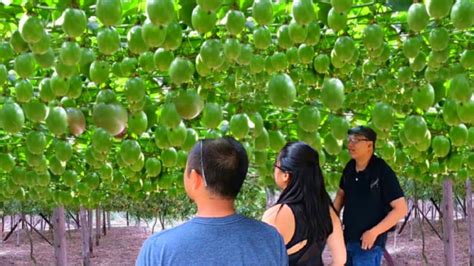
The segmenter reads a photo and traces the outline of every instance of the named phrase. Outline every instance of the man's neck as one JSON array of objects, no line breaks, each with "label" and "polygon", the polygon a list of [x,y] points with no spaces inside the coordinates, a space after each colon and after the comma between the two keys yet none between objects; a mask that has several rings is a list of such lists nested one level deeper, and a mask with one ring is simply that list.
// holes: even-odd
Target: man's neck
[{"label": "man's neck", "polygon": [[197,217],[223,217],[231,215],[235,213],[234,200],[208,198],[200,201],[196,202],[197,208]]},{"label": "man's neck", "polygon": [[365,170],[372,156],[372,154],[370,154],[370,155],[359,158],[355,160],[356,162],[356,171],[359,172]]}]

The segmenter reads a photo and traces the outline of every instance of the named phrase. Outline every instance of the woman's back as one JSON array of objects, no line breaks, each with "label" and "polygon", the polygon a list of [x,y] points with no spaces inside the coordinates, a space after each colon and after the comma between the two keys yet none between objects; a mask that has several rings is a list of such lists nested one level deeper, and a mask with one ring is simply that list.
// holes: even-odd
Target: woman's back
[{"label": "woman's back", "polygon": [[295,229],[290,241],[286,245],[287,250],[291,250],[293,248],[293,253],[289,254],[289,265],[323,265],[322,257],[322,253],[326,242],[326,240],[319,240],[315,239],[310,243],[308,240],[308,236],[306,236],[306,232],[308,232],[308,227],[305,220],[304,214],[304,210],[302,204],[286,204],[291,210],[293,214],[295,223]]}]

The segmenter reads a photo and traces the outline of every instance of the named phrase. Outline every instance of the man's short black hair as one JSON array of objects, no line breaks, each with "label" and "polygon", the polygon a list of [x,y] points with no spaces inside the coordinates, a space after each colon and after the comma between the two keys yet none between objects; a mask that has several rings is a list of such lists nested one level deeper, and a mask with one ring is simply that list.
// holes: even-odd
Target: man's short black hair
[{"label": "man's short black hair", "polygon": [[375,143],[377,138],[377,136],[376,132],[372,129],[368,127],[362,126],[357,126],[348,130],[348,135],[358,135],[363,136],[367,139]]},{"label": "man's short black hair", "polygon": [[196,143],[190,152],[188,159],[188,172],[193,169],[203,176],[207,184],[207,188],[212,192],[224,198],[235,199],[241,188],[247,174],[249,162],[245,148],[237,141],[231,137],[222,137],[224,138],[202,140]]}]

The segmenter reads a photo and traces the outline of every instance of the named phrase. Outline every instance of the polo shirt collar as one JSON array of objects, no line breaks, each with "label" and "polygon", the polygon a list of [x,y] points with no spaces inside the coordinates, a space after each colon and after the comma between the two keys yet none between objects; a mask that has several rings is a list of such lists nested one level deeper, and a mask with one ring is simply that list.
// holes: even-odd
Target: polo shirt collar
[{"label": "polo shirt collar", "polygon": [[370,158],[368,163],[365,169],[361,171],[357,171],[356,166],[355,159],[354,162],[354,167],[353,169],[355,173],[363,173],[371,170],[371,169],[374,165],[377,162],[375,162],[378,157],[374,154],[372,154],[371,158]]}]

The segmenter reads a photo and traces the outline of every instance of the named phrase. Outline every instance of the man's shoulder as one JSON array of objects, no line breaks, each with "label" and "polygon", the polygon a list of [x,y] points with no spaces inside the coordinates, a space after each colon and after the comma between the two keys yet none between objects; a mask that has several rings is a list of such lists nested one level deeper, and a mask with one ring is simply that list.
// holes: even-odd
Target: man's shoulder
[{"label": "man's shoulder", "polygon": [[241,219],[239,221],[233,229],[233,232],[228,232],[231,234],[240,239],[239,235],[251,235],[254,239],[258,239],[265,240],[266,243],[273,245],[277,244],[278,245],[281,240],[281,237],[278,231],[272,226],[266,223],[259,220],[241,215]]},{"label": "man's shoulder", "polygon": [[172,228],[164,230],[154,234],[151,236],[146,240],[145,245],[158,245],[162,243],[169,243],[179,235],[183,234],[186,230],[187,225],[189,221],[182,224]]},{"label": "man's shoulder", "polygon": [[243,222],[248,224],[249,227],[254,229],[262,231],[263,233],[267,233],[273,235],[279,236],[279,234],[277,230],[272,226],[268,224],[258,220],[244,216],[243,218]]},{"label": "man's shoulder", "polygon": [[374,165],[376,169],[384,174],[388,173],[392,173],[395,174],[395,173],[391,167],[384,159],[374,155]]},{"label": "man's shoulder", "polygon": [[[163,241],[169,243],[168,240],[179,239],[179,236],[184,236],[187,234],[192,234],[193,226],[194,224],[198,223],[202,226],[207,227],[212,227],[215,225],[207,224],[202,224],[196,221],[190,220],[178,226],[155,234],[150,237],[147,241],[154,243],[159,243]],[[278,237],[279,235],[278,231],[273,227],[261,221],[241,215],[240,219],[238,219],[234,225],[238,226],[241,230],[237,229],[234,233],[239,233],[240,230],[256,233],[264,234],[270,236],[272,235]]]},{"label": "man's shoulder", "polygon": [[384,159],[376,155],[373,155],[373,159],[376,164],[380,165],[384,165],[388,166],[388,165]]}]

